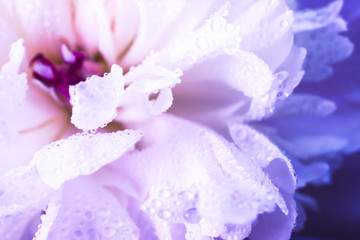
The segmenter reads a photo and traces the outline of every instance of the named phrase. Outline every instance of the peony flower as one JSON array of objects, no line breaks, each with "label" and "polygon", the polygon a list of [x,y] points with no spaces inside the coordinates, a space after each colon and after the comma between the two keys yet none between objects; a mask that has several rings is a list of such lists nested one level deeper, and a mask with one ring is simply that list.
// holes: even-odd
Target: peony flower
[{"label": "peony flower", "polygon": [[[271,116],[277,104],[291,94],[303,75],[304,49],[294,45],[293,12],[284,1],[163,1],[155,2],[139,0],[105,1],[20,1],[1,1],[0,29],[6,34],[1,38],[0,79],[0,157],[1,161],[0,202],[0,235],[8,239],[170,239],[288,239],[295,224],[296,210],[294,199],[295,179],[292,165],[283,152],[261,133],[247,124],[251,121],[262,120]],[[9,60],[5,57],[11,45]]]}]

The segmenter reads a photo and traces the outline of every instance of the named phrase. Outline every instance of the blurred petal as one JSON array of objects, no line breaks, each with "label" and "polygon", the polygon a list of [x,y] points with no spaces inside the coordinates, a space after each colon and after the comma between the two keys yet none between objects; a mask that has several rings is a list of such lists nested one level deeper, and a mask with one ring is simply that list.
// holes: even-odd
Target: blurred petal
[{"label": "blurred petal", "polygon": [[352,53],[354,46],[347,38],[339,34],[347,29],[346,22],[340,17],[338,15],[342,6],[343,1],[338,0],[321,9],[315,10],[310,10],[302,12],[298,12],[294,26],[294,30],[296,31],[295,43],[299,46],[304,46],[307,50],[307,63],[305,67],[306,73],[304,79],[306,81],[320,81],[329,77],[334,73],[330,65],[346,58]]},{"label": "blurred petal", "polygon": [[138,229],[129,217],[127,213],[112,194],[107,191],[98,183],[87,178],[80,178],[68,182],[64,185],[61,198],[54,198],[50,203],[45,213],[42,217],[42,224],[37,234],[36,240],[43,240],[47,239],[60,240],[68,237],[94,239],[129,239],[133,240],[138,239]]}]

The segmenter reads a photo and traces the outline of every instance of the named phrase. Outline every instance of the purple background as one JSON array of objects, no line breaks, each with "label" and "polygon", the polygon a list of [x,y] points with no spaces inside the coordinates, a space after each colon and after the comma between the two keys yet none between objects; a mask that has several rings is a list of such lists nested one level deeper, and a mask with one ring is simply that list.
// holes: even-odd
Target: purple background
[{"label": "purple background", "polygon": [[[341,167],[333,173],[332,185],[322,186],[309,186],[301,192],[311,195],[318,201],[319,211],[307,211],[308,219],[303,230],[299,233],[294,234],[293,240],[343,240],[360,239],[360,151],[350,156],[345,156]],[[335,74],[330,81],[338,79],[354,79],[352,86],[360,88],[360,0],[345,0],[341,14],[348,22],[349,31],[343,34],[349,37],[355,45],[354,51],[351,57],[344,61],[334,65]],[[300,8],[315,8],[323,6],[333,1],[325,0],[299,0]],[[360,103],[357,109],[360,112]],[[352,134],[360,134],[358,131]]]}]

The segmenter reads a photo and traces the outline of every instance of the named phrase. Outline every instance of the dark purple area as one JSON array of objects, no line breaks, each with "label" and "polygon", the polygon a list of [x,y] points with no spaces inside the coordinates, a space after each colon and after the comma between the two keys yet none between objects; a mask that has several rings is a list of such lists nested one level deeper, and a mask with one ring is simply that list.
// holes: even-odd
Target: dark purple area
[{"label": "dark purple area", "polygon": [[[319,211],[308,211],[308,220],[306,221],[304,230],[294,236],[301,237],[316,237],[320,239],[345,240],[358,239],[360,238],[360,161],[360,153],[344,158],[342,166],[338,170],[334,172],[332,184],[330,185],[319,187],[313,186],[309,186],[301,192],[312,196],[318,201]],[[296,239],[307,239],[305,238],[293,238]]]},{"label": "dark purple area", "polygon": [[[318,201],[319,211],[314,212],[308,211],[308,219],[305,224],[305,228],[300,233],[294,234],[293,240],[353,240],[360,239],[360,151],[350,156],[345,156],[341,167],[333,173],[332,185],[322,186],[309,186],[300,192],[313,196]],[[355,45],[354,51],[351,57],[342,62],[338,63],[334,65],[335,74],[329,82],[327,89],[337,86],[337,88],[333,89],[334,93],[345,92],[353,88],[360,88],[360,9],[360,0],[345,0],[341,14],[348,22],[349,31],[342,35],[348,36]],[[332,1],[318,0],[300,0],[300,8],[315,7],[321,7]],[[347,81],[348,82],[339,88],[335,81]],[[313,88],[313,92],[319,92],[323,86],[319,85]],[[352,106],[356,111],[360,111],[360,105]],[[360,132],[353,132],[353,134],[360,134]]]},{"label": "dark purple area", "polygon": [[51,60],[47,59],[44,55],[40,53],[33,57],[30,63],[30,66],[33,66],[33,77],[49,88],[53,88],[58,97],[62,101],[66,104],[69,104],[70,98],[69,90],[69,86],[74,85],[80,82],[86,80],[82,73],[82,68],[85,58],[84,54],[76,51],[70,52],[67,53],[71,56],[71,60],[67,59],[64,55],[63,58],[64,64],[54,64]]}]

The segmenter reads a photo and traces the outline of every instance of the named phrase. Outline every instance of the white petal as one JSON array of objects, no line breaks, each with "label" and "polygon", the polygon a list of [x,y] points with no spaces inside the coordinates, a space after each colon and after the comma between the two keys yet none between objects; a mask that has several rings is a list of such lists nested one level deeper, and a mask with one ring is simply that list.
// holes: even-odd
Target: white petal
[{"label": "white petal", "polygon": [[137,64],[148,55],[151,50],[155,50],[154,48],[157,42],[161,41],[160,37],[167,26],[175,20],[179,15],[186,2],[187,1],[181,0],[175,0],[169,1],[165,0],[157,1],[156,3],[151,1],[138,0],[137,2],[139,11],[139,26],[137,31],[136,38],[129,51],[125,57],[123,61],[126,66],[132,66]]},{"label": "white petal", "polygon": [[14,18],[16,18],[16,22],[20,22],[22,35],[26,40],[27,52],[30,58],[31,57],[40,52],[46,52],[47,56],[58,56],[60,45],[65,40],[72,46],[74,45],[75,35],[73,30],[71,4],[70,0],[60,1],[41,1],[31,0],[26,2],[26,5],[22,0],[17,0],[12,2],[12,7],[10,14],[14,14]]},{"label": "white petal", "polygon": [[94,75],[86,80],[86,81],[70,87],[71,104],[73,105],[71,121],[77,128],[85,130],[95,130],[100,127],[103,127],[114,119],[117,113],[116,109],[119,105],[124,92],[124,81],[122,68],[117,65],[113,65],[110,73],[102,77]]},{"label": "white petal", "polygon": [[188,71],[186,73],[184,81],[223,81],[230,86],[239,91],[243,92],[246,96],[253,97],[257,97],[261,96],[269,91],[273,80],[272,73],[268,65],[254,54],[244,51],[237,51],[232,55],[222,55],[215,57],[217,58],[207,60],[200,64],[196,65]]},{"label": "white petal", "polygon": [[20,68],[21,65],[24,59],[25,54],[25,50],[23,44],[24,39],[20,39],[11,45],[11,49],[9,55],[9,57],[10,61],[1,67],[1,72],[11,74],[16,74],[19,72]]},{"label": "white petal", "polygon": [[18,41],[12,44],[11,49],[9,56],[10,60],[4,65],[2,67],[0,71],[0,114],[1,114],[0,118],[6,118],[6,115],[14,111],[13,107],[14,108],[18,106],[25,98],[27,87],[28,89],[26,75],[25,73],[19,74],[18,73],[20,67],[24,57],[25,50],[23,46],[23,39],[19,39]]},{"label": "white petal", "polygon": [[119,111],[116,119],[120,121],[132,121],[139,122],[150,117],[166,111],[171,106],[173,98],[171,89],[180,82],[181,71],[177,69],[173,71],[156,64],[152,62],[150,57],[149,61],[145,60],[142,64],[130,70],[125,76],[125,83],[129,84],[125,91],[124,96],[120,104],[121,108]]},{"label": "white petal", "polygon": [[[0,35],[0,40],[0,66],[1,66],[8,61],[8,56],[9,52],[8,52],[11,45],[12,44],[18,39],[17,34],[15,30],[11,24],[4,19],[1,13],[0,14],[0,32],[4,33]],[[0,2],[0,8],[2,8],[1,4]]]},{"label": "white petal", "polygon": [[138,131],[132,131],[128,130],[123,132],[119,132],[102,134],[77,134],[65,139],[54,142],[44,147],[36,153],[32,161],[37,167],[41,176],[46,184],[53,188],[58,188],[66,181],[74,178],[80,175],[88,175],[93,173],[103,166],[119,158],[123,153],[132,148],[137,141],[141,138],[142,134]]},{"label": "white petal", "polygon": [[219,132],[224,133],[224,136],[228,134],[227,124],[223,119],[227,119],[236,114],[243,115],[247,112],[251,99],[245,96],[240,92],[230,87],[226,84],[218,81],[206,82],[196,82],[186,81],[186,77],[191,77],[185,73],[182,84],[180,84],[174,88],[174,98],[175,100],[169,111],[177,115],[190,120],[194,120],[212,128]]}]

